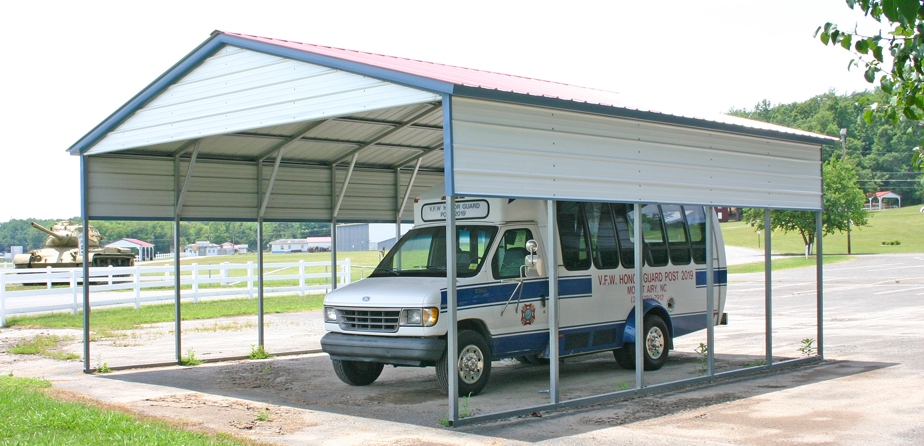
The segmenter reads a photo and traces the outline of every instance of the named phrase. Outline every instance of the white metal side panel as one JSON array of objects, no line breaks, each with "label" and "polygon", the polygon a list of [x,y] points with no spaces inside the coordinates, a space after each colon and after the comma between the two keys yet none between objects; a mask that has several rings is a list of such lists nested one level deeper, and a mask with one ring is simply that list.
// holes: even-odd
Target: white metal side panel
[{"label": "white metal side panel", "polygon": [[88,157],[87,194],[89,218],[156,218],[171,219],[173,215],[174,191],[174,172],[172,160],[162,160],[142,158],[134,158]]},{"label": "white metal side panel", "polygon": [[[331,197],[330,190],[330,168],[325,166],[280,166],[272,189],[264,218],[268,220],[303,221],[329,221]],[[264,184],[263,190],[267,190],[272,174],[272,163],[265,163],[263,172]]]},{"label": "white metal side panel", "polygon": [[409,88],[346,72],[229,46],[224,48],[134,114],[86,153],[97,154],[145,146],[290,123],[308,121],[379,109],[440,100],[440,95]]},{"label": "white metal side panel", "polygon": [[456,195],[469,195],[723,205],[801,209],[819,209],[821,205],[821,166],[819,146],[595,115],[464,98],[452,98],[453,175]]},{"label": "white metal side panel", "polygon": [[[199,160],[194,166],[180,215],[182,219],[202,220],[229,219],[254,220],[257,215],[257,169],[255,164],[224,162],[208,160]],[[185,159],[180,166],[180,181],[185,180],[188,163]]]}]

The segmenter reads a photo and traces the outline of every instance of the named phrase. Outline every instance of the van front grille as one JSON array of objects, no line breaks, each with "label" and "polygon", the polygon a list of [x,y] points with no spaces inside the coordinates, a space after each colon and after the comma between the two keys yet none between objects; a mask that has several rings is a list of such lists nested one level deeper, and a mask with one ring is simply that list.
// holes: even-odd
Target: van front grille
[{"label": "van front grille", "polygon": [[399,324],[400,310],[358,309],[345,309],[339,308],[337,310],[340,316],[340,328],[347,331],[356,331],[371,332],[390,333],[397,332]]}]

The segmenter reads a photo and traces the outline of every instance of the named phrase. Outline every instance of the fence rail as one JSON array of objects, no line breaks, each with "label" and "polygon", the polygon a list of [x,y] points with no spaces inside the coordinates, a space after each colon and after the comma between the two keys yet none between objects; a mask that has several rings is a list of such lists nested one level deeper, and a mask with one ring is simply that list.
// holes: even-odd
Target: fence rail
[{"label": "fence rail", "polygon": [[[83,308],[82,268],[48,268],[42,269],[0,269],[0,327],[6,326],[7,315],[65,310],[75,313]],[[144,302],[171,301],[175,299],[175,270],[173,266],[136,266],[130,267],[90,267],[90,287],[91,307],[133,304],[137,309]],[[182,266],[180,271],[181,299],[197,302],[202,298],[227,297],[247,297],[252,299],[257,293],[258,282],[257,265],[252,262],[238,264],[226,263],[206,265],[194,264]],[[264,264],[264,292],[279,293],[298,293],[303,296],[309,292],[330,290],[331,262],[297,262]],[[347,259],[337,262],[338,287],[351,282],[351,261]]]}]

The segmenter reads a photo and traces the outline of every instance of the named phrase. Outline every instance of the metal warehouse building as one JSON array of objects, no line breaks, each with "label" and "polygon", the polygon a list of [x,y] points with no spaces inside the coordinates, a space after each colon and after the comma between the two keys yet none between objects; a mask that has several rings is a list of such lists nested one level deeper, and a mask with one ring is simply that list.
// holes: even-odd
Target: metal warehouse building
[{"label": "metal warehouse building", "polygon": [[[728,116],[681,116],[623,103],[615,93],[540,80],[296,42],[218,31],[68,149],[81,159],[82,216],[85,220],[132,219],[183,220],[370,222],[413,222],[411,198],[443,180],[450,205],[457,196],[584,200],[822,210],[821,145],[839,141],[835,138]],[[551,362],[551,408],[566,405],[556,395],[557,367]],[[459,423],[457,398],[451,390],[449,401],[450,421]],[[818,284],[819,348],[821,353],[821,280]],[[455,295],[455,271],[450,268],[447,289]],[[180,315],[177,309],[177,355],[180,359]],[[455,348],[455,329],[450,329],[450,348]],[[644,391],[639,369],[636,392]],[[454,299],[447,315],[455,322]],[[83,358],[89,371],[89,342]],[[88,288],[84,289],[84,306],[89,306]],[[258,247],[266,244],[258,231]]]}]

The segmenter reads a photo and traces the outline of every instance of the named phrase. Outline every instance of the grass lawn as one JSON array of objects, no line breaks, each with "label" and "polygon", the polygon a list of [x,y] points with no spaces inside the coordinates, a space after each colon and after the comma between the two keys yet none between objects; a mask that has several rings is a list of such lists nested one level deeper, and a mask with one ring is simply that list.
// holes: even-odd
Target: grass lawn
[{"label": "grass lawn", "polygon": [[[805,267],[816,267],[816,259],[813,255],[807,259],[802,256],[796,256],[785,258],[777,258],[772,260],[772,271]],[[731,274],[761,272],[765,271],[765,264],[761,262],[732,265],[728,265],[728,272]],[[823,263],[826,265],[838,263],[855,259],[853,256],[824,256]]]},{"label": "grass lawn", "polygon": [[[174,304],[143,305],[138,311],[132,307],[118,307],[93,310],[91,314],[91,324],[95,332],[100,333],[116,330],[126,330],[147,324],[175,321]],[[257,313],[257,299],[236,299],[202,301],[198,303],[186,302],[181,303],[181,315],[183,320],[193,320],[244,315],[253,315]],[[63,312],[25,316],[14,316],[7,318],[7,326],[36,326],[52,328],[70,328],[79,329],[83,327],[83,313],[72,314]],[[321,309],[323,302],[323,295],[308,295],[304,296],[292,295],[290,296],[265,296],[264,301],[264,312],[268,314],[315,310]]]},{"label": "grass lawn", "polygon": [[244,445],[257,443],[240,439],[224,434],[214,435],[188,431],[162,421],[141,418],[118,410],[110,410],[96,405],[62,400],[56,397],[59,393],[50,388],[50,383],[46,380],[0,376],[0,444],[69,445],[101,445],[124,444],[165,445]]},{"label": "grass lawn", "polygon": [[[856,227],[851,231],[851,254],[917,253],[924,252],[924,213],[919,212],[919,206],[909,206],[904,208],[870,212],[869,226],[860,228]],[[720,223],[725,245],[762,249],[763,241],[763,234],[757,235],[754,228],[743,222]],[[805,248],[801,236],[796,232],[784,233],[775,230],[772,235],[772,252],[782,254],[803,254]],[[847,254],[847,233],[834,233],[823,238],[823,250],[825,254]],[[901,244],[887,244],[897,242]]]}]

